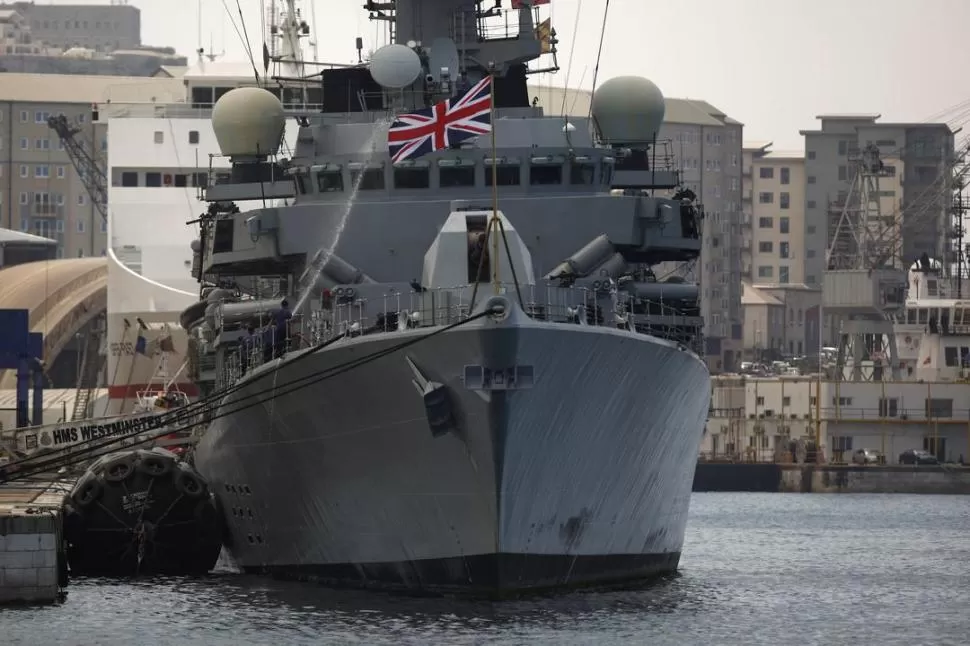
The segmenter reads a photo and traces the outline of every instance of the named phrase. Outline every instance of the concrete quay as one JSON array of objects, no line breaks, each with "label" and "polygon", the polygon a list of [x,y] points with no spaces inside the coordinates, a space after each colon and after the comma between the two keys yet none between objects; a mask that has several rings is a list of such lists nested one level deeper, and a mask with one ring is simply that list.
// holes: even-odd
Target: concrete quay
[{"label": "concrete quay", "polygon": [[0,486],[0,604],[24,603],[29,604],[54,603],[62,598],[67,581],[67,563],[64,549],[61,506],[71,483],[32,480]]},{"label": "concrete quay", "polygon": [[698,462],[693,485],[693,492],[763,492],[826,493],[881,493],[970,495],[970,467],[946,464],[913,466],[895,465],[861,465]]}]

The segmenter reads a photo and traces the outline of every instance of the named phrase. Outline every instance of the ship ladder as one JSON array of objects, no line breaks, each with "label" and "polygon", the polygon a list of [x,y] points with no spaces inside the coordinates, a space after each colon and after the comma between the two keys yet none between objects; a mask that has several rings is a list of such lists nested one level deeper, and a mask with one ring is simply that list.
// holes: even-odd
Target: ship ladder
[{"label": "ship ladder", "polygon": [[[78,421],[88,417],[88,408],[93,391],[97,381],[97,374],[91,375],[92,365],[97,365],[97,361],[92,356],[91,345],[100,346],[100,335],[93,333],[85,340],[78,368],[76,389],[70,421]],[[97,350],[94,355],[97,356]]]}]

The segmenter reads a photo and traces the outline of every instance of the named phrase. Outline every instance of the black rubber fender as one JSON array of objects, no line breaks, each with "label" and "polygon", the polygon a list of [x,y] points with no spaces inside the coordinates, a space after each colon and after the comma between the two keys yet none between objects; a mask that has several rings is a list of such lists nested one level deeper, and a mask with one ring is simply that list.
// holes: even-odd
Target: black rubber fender
[{"label": "black rubber fender", "polygon": [[180,493],[190,498],[199,498],[205,496],[207,488],[204,481],[194,473],[185,469],[180,469],[174,478],[174,486]]},{"label": "black rubber fender", "polygon": [[92,474],[87,474],[84,479],[76,485],[71,495],[71,502],[80,509],[87,508],[96,502],[100,498],[104,491],[104,487],[101,481],[97,477]]},{"label": "black rubber fender", "polygon": [[129,478],[135,471],[135,463],[136,459],[133,454],[123,454],[105,462],[101,468],[103,478],[109,482],[122,482]]},{"label": "black rubber fender", "polygon": [[142,453],[135,466],[138,471],[147,475],[158,478],[169,474],[175,467],[175,460],[171,457],[151,452]]}]

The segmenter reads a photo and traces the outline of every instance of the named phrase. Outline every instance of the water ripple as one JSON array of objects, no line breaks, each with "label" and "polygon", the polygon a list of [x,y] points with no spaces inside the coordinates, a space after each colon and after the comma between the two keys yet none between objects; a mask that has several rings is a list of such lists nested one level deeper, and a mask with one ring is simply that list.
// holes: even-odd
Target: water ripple
[{"label": "water ripple", "polygon": [[965,497],[812,495],[696,494],[694,498],[681,575],[637,591],[584,593],[495,604],[397,597],[378,593],[342,591],[226,573],[199,578],[121,582],[91,579],[72,582],[66,602],[53,607],[8,609],[0,612],[0,643],[14,645],[202,645],[209,646],[359,644],[377,645],[486,644],[632,645],[827,643],[965,644],[970,630],[967,577],[970,572],[970,508]]}]

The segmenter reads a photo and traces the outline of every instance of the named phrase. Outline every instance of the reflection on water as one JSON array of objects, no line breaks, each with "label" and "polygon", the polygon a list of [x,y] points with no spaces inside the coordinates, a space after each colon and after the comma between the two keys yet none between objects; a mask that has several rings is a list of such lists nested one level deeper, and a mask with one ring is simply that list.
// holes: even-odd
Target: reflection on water
[{"label": "reflection on water", "polygon": [[967,576],[970,572],[970,506],[964,497],[758,495],[754,494],[695,494],[681,575],[640,590],[582,593],[493,604],[443,599],[417,599],[370,592],[339,590],[226,573],[200,578],[121,582],[90,580],[73,582],[66,603],[49,608],[13,609],[0,612],[0,644],[233,644],[503,644],[761,644],[796,643],[965,644],[970,630]]}]

